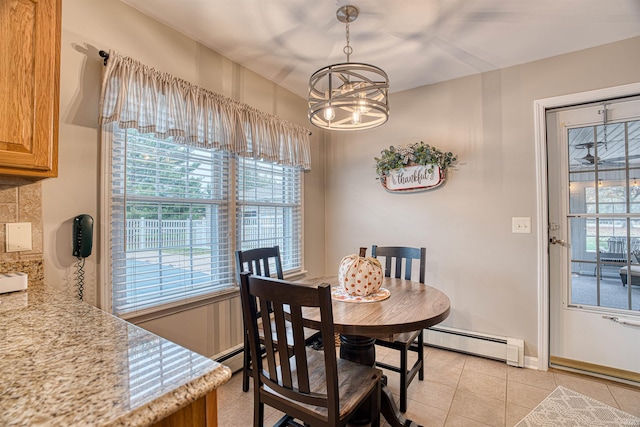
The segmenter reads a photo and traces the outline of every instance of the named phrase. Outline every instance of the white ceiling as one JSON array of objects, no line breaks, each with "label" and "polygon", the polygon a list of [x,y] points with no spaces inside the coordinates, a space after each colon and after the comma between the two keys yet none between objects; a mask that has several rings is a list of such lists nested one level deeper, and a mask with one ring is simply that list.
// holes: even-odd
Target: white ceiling
[{"label": "white ceiling", "polygon": [[350,25],[352,53],[351,61],[373,64],[386,71],[390,80],[390,91],[394,92],[541,59],[633,37],[640,36],[640,0],[326,0],[121,0],[133,7],[194,39],[251,70],[305,98],[310,75],[320,67],[347,61],[343,49],[346,43],[345,26],[336,19],[336,11],[341,5],[351,4],[360,8],[360,17]]}]

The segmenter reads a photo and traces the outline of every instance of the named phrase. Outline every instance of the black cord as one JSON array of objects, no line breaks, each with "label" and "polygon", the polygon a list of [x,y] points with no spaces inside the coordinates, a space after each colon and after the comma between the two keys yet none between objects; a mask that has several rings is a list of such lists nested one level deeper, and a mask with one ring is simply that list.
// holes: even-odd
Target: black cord
[{"label": "black cord", "polygon": [[83,300],[84,288],[84,270],[85,258],[78,257],[78,260],[75,265],[76,269],[76,275],[78,290],[78,296],[79,300]]}]

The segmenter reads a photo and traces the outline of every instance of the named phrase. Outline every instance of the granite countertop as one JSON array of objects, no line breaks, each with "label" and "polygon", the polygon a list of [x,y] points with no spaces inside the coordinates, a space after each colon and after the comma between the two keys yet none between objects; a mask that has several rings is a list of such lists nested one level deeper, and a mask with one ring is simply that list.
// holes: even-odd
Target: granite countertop
[{"label": "granite countertop", "polygon": [[226,383],[232,375],[229,368],[47,286],[35,285],[24,291],[0,295],[0,426],[46,425],[85,426],[147,426],[162,419]]}]

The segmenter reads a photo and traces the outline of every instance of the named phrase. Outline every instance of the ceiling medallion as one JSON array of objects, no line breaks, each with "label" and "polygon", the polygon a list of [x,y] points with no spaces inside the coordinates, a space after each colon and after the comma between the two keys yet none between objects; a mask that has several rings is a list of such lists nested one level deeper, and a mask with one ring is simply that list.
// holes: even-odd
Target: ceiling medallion
[{"label": "ceiling medallion", "polygon": [[388,95],[389,82],[387,74],[381,69],[375,66],[367,64],[350,62],[350,56],[353,51],[350,44],[349,24],[358,18],[359,10],[356,6],[344,6],[339,8],[336,14],[338,21],[346,24],[346,45],[343,50],[347,58],[346,62],[327,66],[316,71],[309,80],[308,111],[308,116],[311,123],[316,126],[327,130],[346,131],[369,129],[382,125],[387,121],[389,116]]}]

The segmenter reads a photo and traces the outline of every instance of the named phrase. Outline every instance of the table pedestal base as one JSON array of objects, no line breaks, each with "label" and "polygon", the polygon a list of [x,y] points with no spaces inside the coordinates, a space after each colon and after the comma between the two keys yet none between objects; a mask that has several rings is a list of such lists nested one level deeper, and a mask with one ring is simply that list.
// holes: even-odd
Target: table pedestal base
[{"label": "table pedestal base", "polygon": [[[375,339],[361,336],[344,335],[340,335],[340,357],[357,363],[369,366],[374,366],[375,362]],[[422,427],[410,420],[409,420],[400,412],[390,391],[387,387],[387,378],[383,375],[383,380],[381,402],[381,413],[391,427]],[[363,404],[351,420],[351,424],[360,425],[370,423],[369,417],[370,411],[368,404]]]}]

